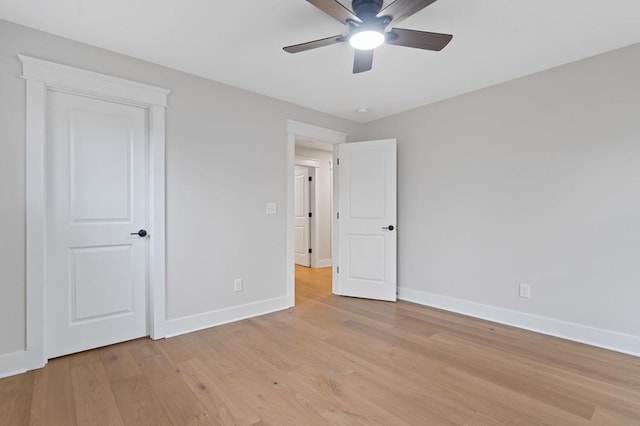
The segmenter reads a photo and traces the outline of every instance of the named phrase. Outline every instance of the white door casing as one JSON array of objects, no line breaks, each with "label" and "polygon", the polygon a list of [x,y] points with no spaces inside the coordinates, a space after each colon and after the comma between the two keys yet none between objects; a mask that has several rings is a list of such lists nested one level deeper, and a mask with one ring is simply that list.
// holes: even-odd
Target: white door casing
[{"label": "white door casing", "polygon": [[47,101],[53,92],[71,93],[144,109],[147,117],[148,155],[149,224],[147,229],[152,237],[148,242],[149,324],[150,336],[155,339],[164,337],[166,324],[165,291],[165,112],[169,90],[18,54],[23,67],[22,78],[26,80],[26,222],[27,247],[26,252],[26,287],[27,321],[25,350],[17,359],[12,369],[24,371],[44,366],[47,361],[44,342],[46,338],[45,332],[46,288],[45,262],[48,245],[46,235],[48,187],[46,183],[47,169]]},{"label": "white door casing", "polygon": [[396,227],[397,207],[397,186],[396,139],[352,143],[339,145],[338,184],[338,262],[339,272],[337,276],[339,281],[336,293],[341,295],[392,301],[396,301],[397,285],[396,267],[397,237]]},{"label": "white door casing", "polygon": [[309,267],[312,255],[308,252],[311,246],[310,241],[310,221],[309,214],[310,210],[309,187],[309,169],[304,166],[295,166],[294,187],[294,219],[295,263],[299,265]]},{"label": "white door casing", "polygon": [[147,320],[148,238],[129,234],[148,227],[148,210],[147,161],[148,155],[146,111],[142,108],[53,91],[48,97],[47,162],[47,237],[45,349],[47,357],[51,358],[141,337],[148,334]]},{"label": "white door casing", "polygon": [[[292,120],[286,120],[285,122],[287,133],[286,167],[287,183],[286,187],[287,193],[287,203],[286,208],[287,212],[286,241],[286,269],[287,267],[286,280],[287,296],[289,306],[295,306],[295,270],[294,265],[295,253],[294,230],[294,174],[292,171],[296,163],[295,150],[296,139],[302,139],[315,142],[335,145],[346,142],[348,134],[338,131],[324,128]],[[337,179],[333,180],[333,209],[335,210],[337,205],[336,195],[337,197]],[[337,238],[332,238],[332,256],[337,256]],[[337,282],[334,268],[332,283],[334,289]],[[337,156],[337,150],[334,150],[333,155]],[[335,217],[335,211],[332,216]]]}]

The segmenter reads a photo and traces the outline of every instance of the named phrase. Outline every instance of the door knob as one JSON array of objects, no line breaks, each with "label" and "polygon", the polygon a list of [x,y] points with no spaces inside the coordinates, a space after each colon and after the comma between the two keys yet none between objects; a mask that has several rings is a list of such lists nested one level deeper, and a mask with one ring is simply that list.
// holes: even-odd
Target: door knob
[{"label": "door knob", "polygon": [[139,230],[139,231],[129,234],[132,235],[138,235],[140,237],[144,237],[148,234],[146,230],[142,229]]},{"label": "door knob", "polygon": [[392,231],[394,230],[394,226],[392,225],[390,225],[386,227],[382,227],[383,230],[387,230]]}]

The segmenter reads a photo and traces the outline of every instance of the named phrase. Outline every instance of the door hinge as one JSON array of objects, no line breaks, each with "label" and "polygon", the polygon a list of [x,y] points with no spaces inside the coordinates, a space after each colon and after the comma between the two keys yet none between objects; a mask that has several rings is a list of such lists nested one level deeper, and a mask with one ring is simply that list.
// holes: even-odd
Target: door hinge
[{"label": "door hinge", "polygon": [[312,180],[312,176],[309,176],[308,178],[308,182],[309,180],[311,182]]},{"label": "door hinge", "polygon": [[339,212],[337,212],[337,219],[339,219]]},{"label": "door hinge", "polygon": [[337,165],[339,165],[339,158],[337,158]]},{"label": "door hinge", "polygon": [[313,217],[312,216],[312,212],[309,212],[308,215],[309,218]]},{"label": "door hinge", "polygon": [[309,255],[310,254],[312,253],[312,249],[310,247],[308,250]]},{"label": "door hinge", "polygon": [[339,265],[337,268],[337,274],[339,274]]}]

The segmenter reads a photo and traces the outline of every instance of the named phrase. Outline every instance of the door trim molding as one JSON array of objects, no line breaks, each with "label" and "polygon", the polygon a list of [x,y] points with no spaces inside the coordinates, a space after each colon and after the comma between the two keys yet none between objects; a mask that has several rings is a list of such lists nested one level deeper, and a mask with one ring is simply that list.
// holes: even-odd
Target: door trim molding
[{"label": "door trim molding", "polygon": [[58,91],[141,107],[147,110],[148,118],[149,157],[149,226],[152,237],[149,242],[149,320],[150,334],[153,339],[164,338],[164,327],[166,322],[165,267],[165,111],[169,90],[18,54],[23,67],[22,78],[26,80],[26,264],[26,344],[23,360],[23,370],[29,370],[43,367],[47,361],[44,349],[45,270],[46,254],[46,126],[47,96],[50,91]]},{"label": "door trim molding", "polygon": [[[294,221],[294,177],[295,155],[295,138],[308,140],[314,142],[335,145],[347,142],[347,133],[341,132],[291,120],[286,120],[286,125],[288,136],[286,169],[287,181],[286,230],[287,292],[288,306],[295,306],[295,268],[294,237],[293,233]],[[337,185],[336,171],[334,167],[333,174],[334,174],[333,185],[333,209],[332,214],[335,218],[337,202],[335,198],[337,195],[336,185]],[[332,227],[332,256],[337,256],[337,246],[336,241],[337,225]],[[334,286],[336,281],[335,268],[333,269],[333,280]],[[334,165],[337,154],[335,148],[333,152],[334,160]],[[336,222],[332,220],[332,224]]]}]

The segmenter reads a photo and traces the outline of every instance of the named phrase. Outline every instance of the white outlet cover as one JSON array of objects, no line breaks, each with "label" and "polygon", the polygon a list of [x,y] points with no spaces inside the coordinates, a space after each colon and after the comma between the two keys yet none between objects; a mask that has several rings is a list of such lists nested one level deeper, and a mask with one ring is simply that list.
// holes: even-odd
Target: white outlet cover
[{"label": "white outlet cover", "polygon": [[266,207],[265,212],[267,215],[273,215],[277,214],[277,204],[275,203],[266,203]]},{"label": "white outlet cover", "polygon": [[239,292],[243,290],[243,280],[240,278],[234,280],[234,290],[235,292]]}]

